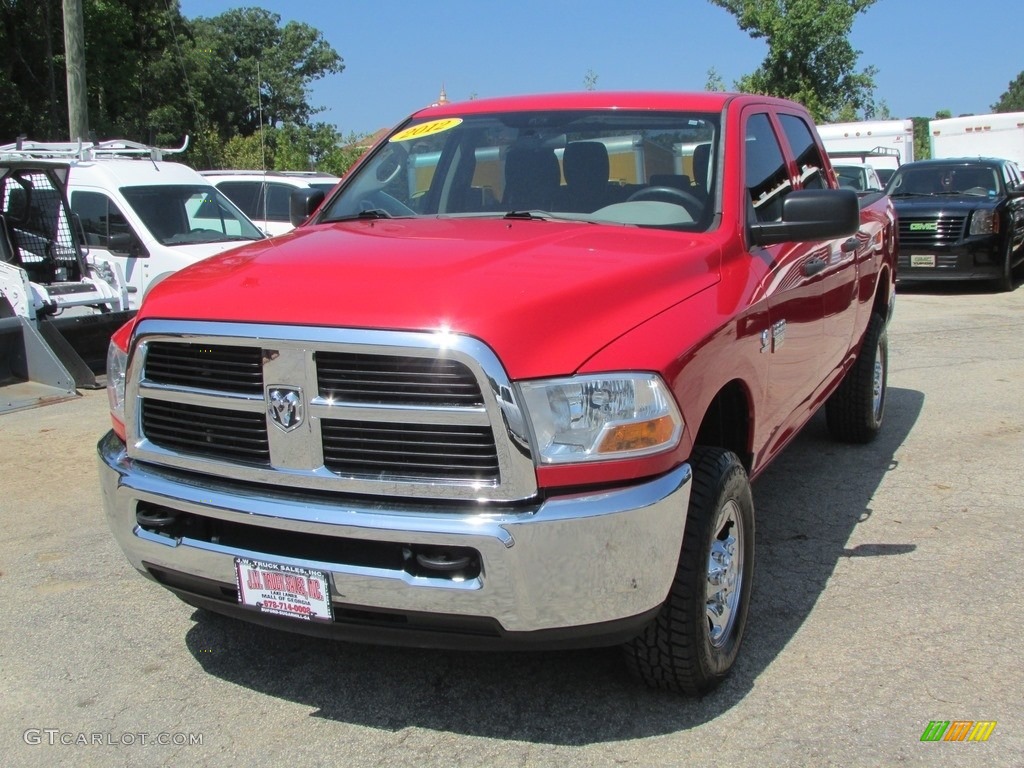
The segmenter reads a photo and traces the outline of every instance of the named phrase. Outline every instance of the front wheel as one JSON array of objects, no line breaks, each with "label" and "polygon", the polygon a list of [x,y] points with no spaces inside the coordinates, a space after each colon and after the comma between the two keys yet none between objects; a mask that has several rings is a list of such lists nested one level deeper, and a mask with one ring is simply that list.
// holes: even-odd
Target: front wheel
[{"label": "front wheel", "polygon": [[754,510],[748,477],[737,455],[718,448],[697,448],[692,458],[693,480],[679,564],[667,598],[659,614],[643,632],[622,646],[629,671],[648,686],[701,696],[719,685],[729,672],[738,654],[745,626],[750,598],[754,559]]},{"label": "front wheel", "polygon": [[887,387],[888,349],[885,317],[875,311],[871,316],[861,349],[853,365],[836,391],[831,395],[826,404],[827,425],[833,438],[842,442],[857,443],[867,443],[874,439],[880,430],[883,419]]},{"label": "front wheel", "polygon": [[1014,287],[1013,266],[1013,232],[1008,232],[1006,239],[1006,245],[1004,250],[1002,267],[1000,276],[996,280],[996,290],[999,292],[1007,292],[1012,291]]}]

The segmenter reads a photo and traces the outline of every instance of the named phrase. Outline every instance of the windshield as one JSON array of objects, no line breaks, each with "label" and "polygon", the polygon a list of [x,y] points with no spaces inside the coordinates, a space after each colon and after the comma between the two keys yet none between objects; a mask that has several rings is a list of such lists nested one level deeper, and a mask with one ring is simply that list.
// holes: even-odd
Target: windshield
[{"label": "windshield", "polygon": [[156,240],[167,246],[263,239],[263,235],[229,199],[212,186],[198,185],[162,185],[127,187],[120,189],[126,200]]},{"label": "windshield", "polygon": [[322,222],[367,217],[512,216],[542,219],[551,218],[700,230],[710,226],[718,141],[718,114],[610,111],[545,111],[485,114],[412,122],[392,135],[354,174],[318,220]]},{"label": "windshield", "polygon": [[897,170],[890,180],[887,190],[893,196],[928,195],[961,195],[994,196],[1001,192],[1000,178],[996,169],[989,166],[976,165],[950,164],[951,165],[904,166]]}]

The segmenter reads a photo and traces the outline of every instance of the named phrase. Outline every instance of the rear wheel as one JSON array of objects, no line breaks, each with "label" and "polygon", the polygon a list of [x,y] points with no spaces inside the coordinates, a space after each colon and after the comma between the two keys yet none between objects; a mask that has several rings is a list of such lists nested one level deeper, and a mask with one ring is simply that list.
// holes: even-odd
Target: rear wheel
[{"label": "rear wheel", "polygon": [[629,671],[648,686],[701,696],[724,681],[736,658],[744,632],[751,591],[754,557],[754,511],[748,477],[736,454],[718,448],[699,448],[694,450],[692,488],[679,564],[667,598],[659,614],[642,633],[622,646]]},{"label": "rear wheel", "polygon": [[861,349],[853,366],[847,373],[843,381],[826,403],[826,414],[829,431],[834,439],[845,442],[866,443],[872,440],[880,431],[883,420],[887,385],[888,353],[886,325],[884,317],[877,312],[872,314]]}]

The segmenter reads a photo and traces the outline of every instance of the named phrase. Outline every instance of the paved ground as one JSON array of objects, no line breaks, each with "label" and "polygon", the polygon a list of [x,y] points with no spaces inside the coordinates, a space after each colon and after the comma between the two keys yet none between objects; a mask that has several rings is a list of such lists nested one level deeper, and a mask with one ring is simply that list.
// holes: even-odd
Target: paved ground
[{"label": "paved ground", "polygon": [[[638,689],[624,674],[615,650],[543,654],[469,654],[363,647],[292,636],[198,613],[134,573],[115,545],[102,517],[93,446],[107,426],[105,393],[94,391],[75,401],[0,417],[0,691],[0,765],[86,765],[605,766],[756,765],[761,766],[1024,765],[1024,664],[1020,658],[1024,561],[1021,472],[1024,462],[1024,285],[1009,295],[961,286],[901,292],[890,336],[892,364],[886,430],[869,448],[833,445],[819,417],[754,487],[758,518],[755,594],[742,660],[726,686],[700,701]],[[986,743],[922,743],[919,739],[931,720],[997,721]],[[173,741],[201,738],[201,744],[153,744],[160,734]]]}]

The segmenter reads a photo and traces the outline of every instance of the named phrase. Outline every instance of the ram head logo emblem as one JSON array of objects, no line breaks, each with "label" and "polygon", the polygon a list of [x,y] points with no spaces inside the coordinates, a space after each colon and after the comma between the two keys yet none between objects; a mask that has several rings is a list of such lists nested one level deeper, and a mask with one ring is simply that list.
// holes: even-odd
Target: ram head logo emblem
[{"label": "ram head logo emblem", "polygon": [[268,413],[272,422],[285,432],[289,432],[297,428],[304,420],[302,390],[296,387],[272,387],[267,390]]}]

